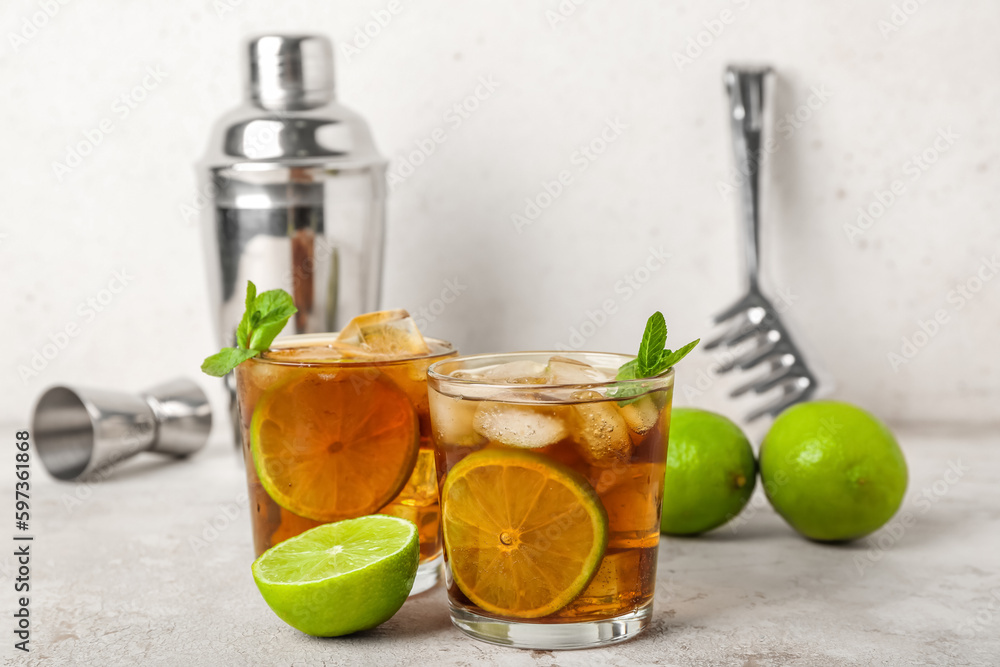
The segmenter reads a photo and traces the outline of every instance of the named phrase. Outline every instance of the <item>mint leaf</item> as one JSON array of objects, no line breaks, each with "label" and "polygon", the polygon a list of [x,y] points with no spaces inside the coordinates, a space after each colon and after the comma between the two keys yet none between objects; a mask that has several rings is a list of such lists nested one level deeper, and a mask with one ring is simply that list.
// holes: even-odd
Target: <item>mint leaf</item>
[{"label": "mint leaf", "polygon": [[245,312],[253,312],[253,307],[256,297],[256,287],[254,283],[248,280],[247,289],[247,293],[245,299]]},{"label": "mint leaf", "polygon": [[248,280],[244,314],[237,328],[237,346],[245,349],[249,347],[248,344],[249,332],[251,328],[251,319],[255,311],[254,304],[256,297],[256,285],[251,281]]},{"label": "mint leaf", "polygon": [[624,385],[620,385],[607,394],[611,398],[618,399],[619,406],[624,407],[634,402],[636,398],[646,393],[648,389],[645,383],[632,383]]},{"label": "mint leaf", "polygon": [[638,362],[636,358],[631,361],[627,362],[620,367],[616,376],[615,380],[631,380],[639,378],[637,367]]},{"label": "mint leaf", "polygon": [[203,372],[218,377],[226,375],[242,362],[254,357],[267,349],[286,324],[289,318],[298,311],[290,294],[280,289],[267,291],[258,295],[254,283],[248,280],[245,304],[246,309],[236,330],[237,348],[225,348],[218,353],[207,358],[202,365]]},{"label": "mint leaf", "polygon": [[[632,384],[622,384],[612,389],[608,392],[608,396],[612,398],[625,399],[643,392],[639,385]],[[638,359],[633,359],[621,366],[618,370],[615,379],[619,381],[626,381],[638,379]],[[633,401],[624,400],[619,403],[622,407]]]},{"label": "mint leaf", "polygon": [[[678,363],[682,359],[699,343],[700,338],[675,351],[665,349],[667,337],[667,327],[662,312],[656,311],[647,321],[637,357],[621,365],[615,379],[619,381],[633,381],[657,376]],[[607,394],[610,397],[619,399],[619,405],[624,406],[634,401],[636,397],[647,392],[647,383],[632,383],[617,386]]]},{"label": "mint leaf", "polygon": [[271,343],[283,329],[288,320],[288,316],[278,321],[260,324],[254,330],[250,341],[248,347],[253,350],[264,351],[268,349]]},{"label": "mint leaf", "polygon": [[660,311],[656,311],[647,321],[637,357],[637,369],[639,377],[650,377],[656,374],[652,372],[656,366],[660,355],[666,343],[667,335],[667,329],[664,317]]},{"label": "mint leaf", "polygon": [[257,296],[254,301],[255,316],[251,319],[253,326],[249,338],[248,348],[263,351],[267,349],[289,320],[297,311],[291,296],[282,289],[267,291]]},{"label": "mint leaf", "polygon": [[200,369],[206,374],[217,377],[222,377],[228,374],[231,370],[244,361],[258,355],[260,351],[235,348],[224,348],[223,350],[205,359]]},{"label": "mint leaf", "polygon": [[660,368],[655,374],[661,373],[675,365],[697,346],[701,339],[696,340],[671,353],[669,350],[665,350],[659,361]]}]

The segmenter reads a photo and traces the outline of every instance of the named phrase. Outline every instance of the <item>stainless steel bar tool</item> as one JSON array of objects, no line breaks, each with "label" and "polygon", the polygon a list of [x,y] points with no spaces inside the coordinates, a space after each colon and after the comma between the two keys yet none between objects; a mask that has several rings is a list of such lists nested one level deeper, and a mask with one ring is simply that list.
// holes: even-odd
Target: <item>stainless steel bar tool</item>
[{"label": "stainless steel bar tool", "polygon": [[753,341],[750,350],[743,350],[718,369],[723,374],[737,368],[745,371],[761,366],[767,369],[763,374],[733,390],[730,396],[737,397],[752,391],[757,394],[774,391],[776,395],[771,401],[747,414],[746,421],[753,421],[765,415],[775,416],[790,405],[810,399],[818,389],[817,377],[807,364],[774,305],[762,292],[760,277],[760,173],[764,158],[765,134],[767,127],[768,98],[773,82],[773,73],[770,67],[747,67],[729,66],[725,74],[736,168],[742,176],[739,188],[740,223],[743,228],[747,290],[745,295],[714,318],[716,324],[725,326],[725,332],[705,345],[706,349],[742,346],[747,341]]},{"label": "stainless steel bar tool", "polygon": [[137,394],[119,391],[68,386],[54,386],[44,392],[35,406],[32,432],[36,449],[45,468],[57,479],[66,480],[95,477],[106,473],[116,464],[142,451],[148,451],[182,458],[201,449],[208,440],[212,422],[211,408],[207,397],[197,384],[188,379],[175,379]]}]

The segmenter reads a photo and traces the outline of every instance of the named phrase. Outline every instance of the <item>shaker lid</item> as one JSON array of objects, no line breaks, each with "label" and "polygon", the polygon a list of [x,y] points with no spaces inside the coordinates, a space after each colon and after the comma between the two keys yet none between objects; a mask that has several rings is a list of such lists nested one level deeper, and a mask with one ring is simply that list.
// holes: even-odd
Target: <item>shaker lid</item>
[{"label": "shaker lid", "polygon": [[319,165],[342,168],[363,167],[386,163],[375,147],[368,125],[360,115],[338,103],[334,94],[333,49],[330,41],[322,35],[299,34],[295,35],[267,34],[248,39],[244,52],[246,58],[245,79],[247,97],[243,105],[224,115],[215,125],[207,152],[200,165],[213,169],[233,167],[242,170],[268,169],[274,166]]},{"label": "shaker lid", "polygon": [[299,110],[322,106],[334,98],[333,53],[331,43],[326,37],[318,35],[286,35],[268,34],[252,38],[247,42],[248,56],[246,75],[246,84],[249,98],[255,105],[268,110]]}]

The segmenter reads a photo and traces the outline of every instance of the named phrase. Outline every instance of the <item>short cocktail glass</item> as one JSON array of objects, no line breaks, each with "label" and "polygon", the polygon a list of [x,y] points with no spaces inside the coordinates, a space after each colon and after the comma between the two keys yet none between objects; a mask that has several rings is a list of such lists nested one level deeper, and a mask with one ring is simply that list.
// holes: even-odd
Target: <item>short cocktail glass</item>
[{"label": "short cocktail glass", "polygon": [[256,554],[319,524],[377,513],[392,514],[415,522],[420,535],[420,563],[412,593],[420,593],[437,583],[441,557],[439,511],[425,374],[430,364],[456,354],[448,342],[426,338],[429,353],[389,355],[361,354],[336,341],[336,334],[310,334],[280,337],[268,351],[239,365],[236,371],[241,430]]},{"label": "short cocktail glass", "polygon": [[638,634],[648,623],[652,612],[663,485],[673,386],[672,369],[654,378],[614,382],[615,372],[632,356],[597,353],[535,352],[457,357],[439,362],[430,367],[428,383],[441,503],[446,578],[453,622],[467,634],[485,641],[524,648],[551,649],[585,648],[625,640]]}]

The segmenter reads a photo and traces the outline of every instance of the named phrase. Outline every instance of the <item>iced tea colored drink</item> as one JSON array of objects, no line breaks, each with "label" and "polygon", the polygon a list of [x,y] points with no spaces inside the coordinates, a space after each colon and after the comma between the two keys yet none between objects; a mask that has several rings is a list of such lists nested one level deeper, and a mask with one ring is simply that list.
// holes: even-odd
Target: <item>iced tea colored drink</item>
[{"label": "iced tea colored drink", "polygon": [[426,371],[430,364],[456,354],[447,342],[422,338],[405,311],[389,311],[357,317],[339,334],[296,335],[277,338],[268,351],[236,367],[241,428],[256,555],[280,542],[320,524],[377,513],[393,514],[416,523],[420,536],[420,564],[413,592],[425,591],[437,582],[441,553],[435,465],[430,431]]},{"label": "iced tea colored drink", "polygon": [[614,381],[616,371],[631,356],[593,353],[522,353],[460,357],[436,363],[429,371],[430,408],[440,489],[446,577],[453,621],[464,632],[485,641],[527,648],[583,648],[628,639],[644,629],[652,613],[660,517],[673,385],[672,369],[649,379]]}]

